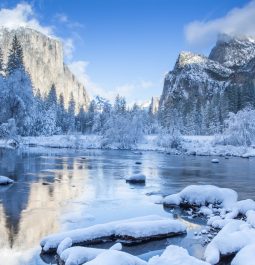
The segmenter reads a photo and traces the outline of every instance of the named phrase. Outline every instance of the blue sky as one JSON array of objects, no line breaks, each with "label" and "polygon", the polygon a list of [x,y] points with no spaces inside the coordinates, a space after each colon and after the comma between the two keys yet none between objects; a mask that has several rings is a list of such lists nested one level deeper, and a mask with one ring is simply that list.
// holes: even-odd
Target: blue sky
[{"label": "blue sky", "polygon": [[[72,69],[88,88],[90,95],[100,94],[106,97],[113,98],[115,94],[119,93],[127,97],[128,102],[143,101],[154,96],[161,96],[164,74],[172,68],[180,50],[188,50],[207,54],[215,41],[217,35],[222,29],[228,33],[235,32],[237,28],[242,32],[244,27],[248,34],[254,34],[247,24],[251,15],[255,16],[250,10],[255,11],[254,1],[234,0],[72,0],[41,0],[24,2],[9,0],[2,0],[0,5],[1,9],[17,11],[17,5],[21,3],[32,8],[29,12],[23,9],[19,11],[20,19],[30,24],[34,21],[44,30],[64,40],[66,47],[66,63],[70,64]],[[0,18],[0,24],[5,25],[5,20]],[[239,29],[240,22],[243,26]],[[238,21],[241,16],[242,22]]]}]

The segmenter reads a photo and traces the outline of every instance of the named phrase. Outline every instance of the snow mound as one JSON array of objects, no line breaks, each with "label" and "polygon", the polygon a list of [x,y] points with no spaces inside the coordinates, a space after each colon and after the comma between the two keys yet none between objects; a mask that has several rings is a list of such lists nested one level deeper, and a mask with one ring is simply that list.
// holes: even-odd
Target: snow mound
[{"label": "snow mound", "polygon": [[86,265],[100,265],[98,264],[107,265],[145,265],[148,263],[144,261],[137,257],[127,253],[118,251],[116,250],[107,250],[98,255],[96,258],[91,261],[87,262]]},{"label": "snow mound", "polygon": [[0,176],[0,185],[6,185],[10,184],[14,182],[13,180],[5,176]]},{"label": "snow mound", "polygon": [[220,260],[220,255],[227,255],[235,253],[242,249],[244,247],[250,244],[255,244],[255,229],[252,229],[248,224],[243,221],[239,220],[232,220],[226,224],[207,246],[204,255],[206,261],[212,264],[217,264]]},{"label": "snow mound", "polygon": [[107,251],[104,249],[94,248],[75,246],[77,247],[74,247],[68,248],[63,251],[60,256],[61,261],[63,261],[65,265],[77,265],[82,264],[89,261],[94,259],[100,254],[105,251]]},{"label": "snow mound", "polygon": [[58,247],[57,250],[57,254],[60,256],[62,252],[66,249],[70,248],[72,245],[72,239],[68,237],[66,238],[62,241],[61,242]]},{"label": "snow mound", "polygon": [[246,212],[247,222],[249,224],[254,228],[255,228],[255,212],[254,210],[250,210]]},{"label": "snow mound", "polygon": [[132,175],[126,178],[126,182],[135,183],[145,183],[146,179],[146,176],[142,174],[134,174],[136,175]]},{"label": "snow mound", "polygon": [[139,241],[139,242],[151,240],[186,233],[186,226],[179,221],[155,215],[140,217],[118,221],[101,224],[94,225],[86,228],[73,230],[61,233],[50,235],[41,240],[41,244],[42,250],[45,252],[54,251],[64,239],[68,237],[72,240],[73,244],[80,244],[78,243],[88,244],[99,243],[103,241],[108,241],[117,240],[127,242],[127,240],[132,242]]},{"label": "snow mound", "polygon": [[255,244],[250,244],[252,245],[248,245],[239,251],[233,260],[232,259],[231,265],[254,265],[255,257]]},{"label": "snow mound", "polygon": [[155,256],[150,259],[148,263],[148,265],[211,265],[208,263],[200,260],[192,256],[190,256],[187,250],[181,247],[171,245],[166,248],[166,249],[161,256]]},{"label": "snow mound", "polygon": [[[76,247],[71,247],[66,249],[61,253],[60,257],[61,261],[63,261],[65,265],[77,265],[85,263],[94,259],[100,254],[107,250],[106,249],[92,248],[86,247],[82,247],[78,246]],[[122,249],[122,245],[120,243],[116,243],[109,249],[112,250],[116,250],[120,251]]]},{"label": "snow mound", "polygon": [[186,204],[198,206],[202,206],[210,204],[217,205],[223,207],[229,207],[236,203],[238,196],[234,190],[226,188],[220,188],[216,186],[210,185],[190,185],[185,188],[180,192],[176,194],[170,195],[164,198],[163,203],[166,205],[175,205]]}]

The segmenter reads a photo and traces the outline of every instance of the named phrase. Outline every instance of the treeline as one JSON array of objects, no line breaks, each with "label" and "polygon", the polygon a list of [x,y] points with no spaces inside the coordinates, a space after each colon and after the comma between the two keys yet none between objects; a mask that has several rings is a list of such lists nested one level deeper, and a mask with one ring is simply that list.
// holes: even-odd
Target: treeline
[{"label": "treeline", "polygon": [[24,65],[22,48],[16,36],[14,36],[8,55],[8,59],[5,66],[3,62],[3,55],[0,48],[0,102],[1,106],[0,113],[0,137],[4,138],[12,136],[16,134],[23,136],[32,136],[75,133],[73,132],[102,134],[106,140],[110,138],[118,138],[116,141],[124,144],[130,142],[136,142],[142,134],[155,132],[158,126],[156,124],[157,119],[152,110],[146,111],[141,109],[135,104],[132,108],[128,108],[124,98],[117,96],[113,105],[103,98],[98,97],[90,102],[89,110],[80,109],[78,113],[75,113],[76,108],[74,99],[72,93],[67,107],[65,107],[63,95],[57,96],[55,85],[53,83],[48,95],[42,95],[38,92],[34,94],[33,85],[29,74],[26,70]]}]

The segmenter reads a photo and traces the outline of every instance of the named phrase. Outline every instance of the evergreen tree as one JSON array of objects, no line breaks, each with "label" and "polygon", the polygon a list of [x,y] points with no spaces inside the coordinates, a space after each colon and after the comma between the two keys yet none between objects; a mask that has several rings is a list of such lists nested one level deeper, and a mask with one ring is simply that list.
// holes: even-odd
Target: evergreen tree
[{"label": "evergreen tree", "polygon": [[19,69],[24,68],[23,57],[23,51],[20,43],[18,40],[16,35],[15,35],[12,42],[11,48],[9,51],[7,66],[7,74],[9,75],[13,73],[16,69]]},{"label": "evergreen tree", "polygon": [[115,99],[114,110],[117,113],[122,113],[122,114],[126,112],[126,101],[124,97],[120,97],[118,94]]},{"label": "evergreen tree", "polygon": [[1,47],[0,49],[0,75],[3,76],[4,72],[3,56],[3,55]]},{"label": "evergreen tree", "polygon": [[47,97],[46,102],[49,108],[50,107],[55,107],[56,109],[57,103],[57,99],[56,88],[54,84],[51,87],[51,88]]},{"label": "evergreen tree", "polygon": [[73,95],[73,93],[71,93],[71,94],[68,107],[68,119],[69,131],[74,131],[75,127],[75,103]]}]

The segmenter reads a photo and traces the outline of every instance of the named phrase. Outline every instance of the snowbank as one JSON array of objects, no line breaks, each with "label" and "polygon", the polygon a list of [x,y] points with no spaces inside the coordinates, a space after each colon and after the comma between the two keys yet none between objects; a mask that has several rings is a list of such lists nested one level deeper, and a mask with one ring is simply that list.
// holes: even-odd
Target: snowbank
[{"label": "snowbank", "polygon": [[208,263],[200,260],[194,257],[190,256],[187,250],[181,247],[171,245],[166,248],[166,249],[161,256],[155,256],[150,259],[148,263],[148,265],[211,265]]},{"label": "snowbank", "polygon": [[136,174],[134,175],[129,176],[126,178],[126,182],[133,183],[145,183],[146,179],[146,176],[142,174]]},{"label": "snowbank", "polygon": [[13,180],[5,176],[0,176],[0,185],[6,185],[10,184],[14,182]]},{"label": "snowbank", "polygon": [[91,226],[86,228],[73,230],[66,232],[51,235],[44,238],[41,242],[42,251],[47,252],[56,250],[60,243],[67,237],[71,238],[73,244],[77,244],[81,243],[86,244],[91,243],[89,244],[98,243],[104,241],[111,241],[116,240],[126,242],[139,242],[172,236],[181,234],[186,233],[186,226],[179,221],[167,218],[151,215],[153,216],[148,216],[129,219]]},{"label": "snowbank", "polygon": [[220,188],[216,186],[210,185],[192,185],[185,188],[180,192],[176,194],[170,195],[164,198],[163,203],[166,205],[178,205],[185,204],[197,206],[210,205],[208,204],[217,205],[223,207],[229,207],[233,205],[237,200],[238,195],[234,190],[225,188]]},{"label": "snowbank", "polygon": [[[251,157],[255,157],[255,148],[253,147],[225,145],[216,143],[214,136],[183,136],[180,138],[180,142],[178,150],[173,148],[165,147],[159,144],[159,139],[160,135],[145,135],[142,141],[138,143],[131,148],[132,150],[147,151],[161,151],[173,154],[204,155],[202,156],[228,156]],[[105,147],[102,136],[98,135],[56,135],[52,136],[26,137],[22,137],[22,146],[38,146],[54,148],[61,148],[84,149],[104,149]],[[108,144],[106,149],[117,149],[115,145]]]}]

